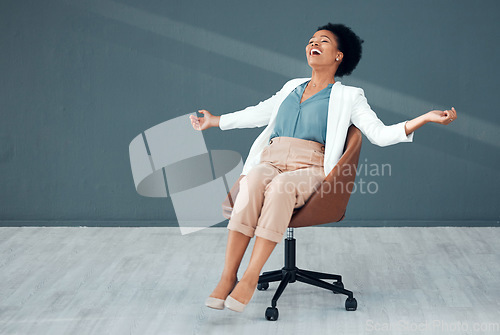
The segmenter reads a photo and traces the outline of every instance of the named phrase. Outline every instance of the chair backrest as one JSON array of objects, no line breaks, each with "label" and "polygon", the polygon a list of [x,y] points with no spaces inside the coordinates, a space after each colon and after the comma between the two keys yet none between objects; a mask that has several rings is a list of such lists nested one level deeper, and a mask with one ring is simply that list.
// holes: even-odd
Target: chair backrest
[{"label": "chair backrest", "polygon": [[[316,189],[302,207],[294,209],[289,227],[303,227],[341,221],[344,217],[348,202],[354,185],[361,147],[362,141],[361,131],[352,124],[348,130],[343,154],[340,159],[332,170],[322,183]],[[231,214],[234,203],[239,190],[239,182],[246,175],[241,175],[235,183],[222,204],[224,218],[230,219]]]}]

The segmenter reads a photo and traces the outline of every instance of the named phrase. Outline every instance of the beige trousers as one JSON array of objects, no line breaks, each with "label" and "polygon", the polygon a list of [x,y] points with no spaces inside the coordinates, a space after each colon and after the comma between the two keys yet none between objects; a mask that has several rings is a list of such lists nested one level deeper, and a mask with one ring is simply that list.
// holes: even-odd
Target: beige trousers
[{"label": "beige trousers", "polygon": [[262,153],[260,163],[252,168],[247,175],[240,180],[240,187],[234,204],[232,213],[227,228],[251,237],[258,236],[275,242],[280,243],[289,224],[294,208],[298,208],[304,205],[312,194],[325,178],[324,167],[324,145],[319,142],[290,137],[279,136],[270,140],[270,145],[265,147]]}]

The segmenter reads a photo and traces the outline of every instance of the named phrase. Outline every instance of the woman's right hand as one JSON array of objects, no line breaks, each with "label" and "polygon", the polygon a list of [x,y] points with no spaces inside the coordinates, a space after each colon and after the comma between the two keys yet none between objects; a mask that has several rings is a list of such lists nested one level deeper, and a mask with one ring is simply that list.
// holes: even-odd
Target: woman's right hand
[{"label": "woman's right hand", "polygon": [[194,129],[196,130],[200,130],[201,131],[209,128],[212,127],[218,126],[218,121],[220,117],[221,116],[216,116],[212,115],[209,111],[205,110],[199,110],[198,112],[204,114],[204,117],[197,117],[193,115],[190,115],[190,119]]}]

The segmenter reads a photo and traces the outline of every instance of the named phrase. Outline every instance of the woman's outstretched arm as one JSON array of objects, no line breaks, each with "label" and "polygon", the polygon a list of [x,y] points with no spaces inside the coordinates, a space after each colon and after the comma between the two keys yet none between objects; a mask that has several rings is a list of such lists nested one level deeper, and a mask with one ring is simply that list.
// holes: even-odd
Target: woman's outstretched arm
[{"label": "woman's outstretched arm", "polygon": [[452,106],[451,110],[447,110],[443,111],[439,110],[433,110],[420,116],[406,122],[405,125],[405,129],[406,135],[408,135],[425,124],[429,122],[433,122],[446,125],[448,124],[457,118],[456,110]]},{"label": "woman's outstretched arm", "polygon": [[401,142],[411,142],[413,139],[413,132],[428,122],[433,122],[443,124],[448,124],[458,116],[454,108],[445,111],[433,110],[417,117],[411,120],[404,121],[393,125],[385,125],[377,116],[368,103],[363,90],[357,87],[357,91],[355,95],[351,117],[352,123],[360,129],[370,142],[379,146],[385,146],[395,144]]},{"label": "woman's outstretched arm", "polygon": [[[199,110],[198,112],[202,113],[204,117],[199,117],[192,115],[190,115],[191,122],[195,130],[204,130],[213,127],[218,127],[223,130],[238,128],[248,128],[264,126],[268,124],[273,110],[275,106],[279,101],[281,99],[279,95],[282,89],[269,98],[254,106],[251,106],[239,111],[229,113],[218,116],[212,115],[208,110]],[[221,116],[224,118],[221,123]]]}]

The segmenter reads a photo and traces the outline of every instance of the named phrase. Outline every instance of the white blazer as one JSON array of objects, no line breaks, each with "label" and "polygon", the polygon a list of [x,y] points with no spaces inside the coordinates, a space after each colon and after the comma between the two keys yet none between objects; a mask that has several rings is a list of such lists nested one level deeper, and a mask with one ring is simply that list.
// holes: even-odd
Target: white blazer
[{"label": "white blazer", "polygon": [[[386,146],[402,142],[413,142],[413,132],[406,136],[405,129],[405,121],[393,125],[385,126],[370,107],[361,88],[343,85],[337,81],[332,87],[329,102],[327,121],[324,167],[325,176],[327,176],[339,160],[342,155],[348,129],[351,124],[355,124],[368,139],[372,143],[379,146]],[[311,78],[297,78],[289,81],[276,93],[272,97],[257,104],[238,111],[221,115],[219,122],[220,129],[225,130],[237,128],[249,128],[267,126],[257,138],[252,145],[247,159],[243,167],[242,175],[247,175],[251,168],[260,163],[261,154],[266,145],[269,145],[269,140],[275,126],[277,113],[282,102],[295,88]]]}]

